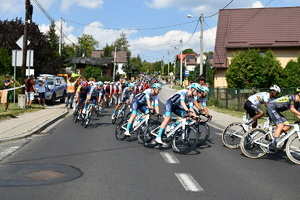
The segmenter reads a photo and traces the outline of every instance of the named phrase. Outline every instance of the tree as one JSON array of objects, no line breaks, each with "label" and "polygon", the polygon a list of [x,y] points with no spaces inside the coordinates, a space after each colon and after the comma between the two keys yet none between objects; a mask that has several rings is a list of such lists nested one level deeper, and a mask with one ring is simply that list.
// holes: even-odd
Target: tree
[{"label": "tree", "polygon": [[104,53],[103,52],[103,57],[111,57],[112,55],[113,50],[114,52],[114,48],[111,44],[110,47],[107,43],[106,45],[103,49]]},{"label": "tree", "polygon": [[272,51],[270,50],[263,54],[257,49],[249,49],[246,51],[240,51],[235,54],[232,59],[228,69],[227,70],[225,75],[229,88],[249,88],[256,87],[260,88],[269,87],[274,84],[278,84],[279,78],[282,73],[282,68],[279,61],[275,57]]},{"label": "tree", "polygon": [[97,46],[98,48],[99,43],[98,41],[94,39],[92,35],[87,34],[83,33],[81,37],[78,37],[78,41],[79,47],[78,47],[83,56],[84,53],[86,58],[91,56],[91,52],[96,49]]},{"label": "tree", "polygon": [[50,27],[49,25],[49,29],[46,33],[47,40],[49,41],[49,44],[52,49],[57,51],[58,54],[59,42],[59,37],[56,33],[55,24],[52,20]]},{"label": "tree", "polygon": [[123,32],[120,34],[120,38],[117,38],[113,44],[114,45],[112,46],[117,48],[117,50],[121,50],[128,51],[130,46],[128,41],[127,38],[126,34]]},{"label": "tree", "polygon": [[194,50],[190,49],[186,49],[182,51],[182,54],[195,54]]},{"label": "tree", "polygon": [[13,59],[9,55],[7,50],[3,48],[0,48],[0,74],[4,75],[5,74],[13,74],[13,70],[12,70],[13,68],[11,66],[11,59]]},{"label": "tree", "polygon": [[283,70],[283,74],[281,77],[279,86],[282,87],[286,88],[291,87],[299,87],[300,85],[300,80],[299,76],[300,72],[300,55],[297,59],[297,61],[292,61],[294,60],[289,61],[286,66]]},{"label": "tree", "polygon": [[99,80],[100,77],[101,79],[102,73],[102,69],[100,67],[94,66],[86,66],[86,68],[85,68],[83,76],[87,78],[87,79],[90,78],[96,78],[94,79]]}]

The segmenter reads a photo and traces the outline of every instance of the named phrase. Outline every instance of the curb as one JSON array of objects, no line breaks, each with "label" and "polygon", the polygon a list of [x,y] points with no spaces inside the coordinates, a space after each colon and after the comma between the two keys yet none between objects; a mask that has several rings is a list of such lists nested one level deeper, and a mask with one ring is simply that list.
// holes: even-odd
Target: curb
[{"label": "curb", "polygon": [[0,142],[7,142],[26,138],[38,133],[43,130],[48,126],[49,126],[57,121],[61,118],[63,118],[67,113],[68,115],[68,110],[69,109],[65,108],[64,112],[51,120],[42,124],[39,124],[38,126],[31,130],[21,135],[5,139],[1,139]]}]

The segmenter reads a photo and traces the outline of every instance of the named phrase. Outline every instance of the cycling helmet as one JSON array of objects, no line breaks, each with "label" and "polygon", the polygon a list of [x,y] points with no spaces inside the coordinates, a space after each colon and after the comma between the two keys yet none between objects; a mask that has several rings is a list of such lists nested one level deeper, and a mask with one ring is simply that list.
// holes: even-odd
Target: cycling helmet
[{"label": "cycling helmet", "polygon": [[154,83],[152,86],[152,88],[162,89],[162,85],[159,83]]},{"label": "cycling helmet", "polygon": [[134,88],[136,86],[135,83],[130,83],[129,82],[128,87]]},{"label": "cycling helmet", "polygon": [[190,88],[193,88],[197,90],[197,92],[203,91],[202,87],[203,88],[199,83],[192,83],[190,86]]},{"label": "cycling helmet", "polygon": [[270,87],[270,90],[273,90],[277,92],[278,93],[282,92],[281,91],[280,87],[276,85],[274,85]]},{"label": "cycling helmet", "polygon": [[209,88],[205,86],[202,86],[201,92],[202,91],[205,93],[209,93]]},{"label": "cycling helmet", "polygon": [[86,81],[82,81],[84,82],[81,82],[81,86],[88,86],[88,83]]},{"label": "cycling helmet", "polygon": [[300,93],[300,87],[297,87],[296,90],[296,94]]},{"label": "cycling helmet", "polygon": [[104,82],[100,81],[99,80],[98,85],[103,85],[103,83]]}]

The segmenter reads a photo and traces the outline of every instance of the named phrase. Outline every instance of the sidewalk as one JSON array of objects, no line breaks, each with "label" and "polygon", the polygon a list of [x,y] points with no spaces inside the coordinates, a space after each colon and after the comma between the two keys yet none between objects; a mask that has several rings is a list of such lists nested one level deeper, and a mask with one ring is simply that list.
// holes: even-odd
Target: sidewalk
[{"label": "sidewalk", "polygon": [[60,104],[53,106],[49,106],[42,110],[34,112],[30,112],[22,114],[15,118],[9,120],[5,120],[0,122],[0,142],[2,142],[14,140],[27,137],[33,134],[35,134],[44,129],[52,123],[53,123],[67,113],[67,109],[65,108],[65,104]]},{"label": "sidewalk", "polygon": [[[244,121],[240,118],[236,117],[226,114],[220,113],[210,109],[209,112],[211,116],[212,114],[212,121],[208,122],[208,124],[211,124],[218,127],[218,128],[223,130],[227,125],[233,122],[242,122]],[[164,84],[163,86],[163,90],[160,92],[159,96],[160,100],[162,103],[166,103],[167,99],[176,92],[179,91],[171,88],[170,88],[168,84]]]}]

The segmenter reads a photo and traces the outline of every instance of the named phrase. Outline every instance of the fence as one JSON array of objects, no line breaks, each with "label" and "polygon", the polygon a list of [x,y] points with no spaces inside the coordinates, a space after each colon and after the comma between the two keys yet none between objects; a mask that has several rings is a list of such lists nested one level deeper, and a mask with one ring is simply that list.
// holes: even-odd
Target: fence
[{"label": "fence", "polygon": [[[208,103],[209,105],[213,105],[217,107],[231,110],[240,111],[245,111],[243,107],[245,102],[249,96],[259,92],[269,92],[269,88],[250,88],[246,89],[228,88],[210,88],[210,92],[208,96]],[[296,88],[284,88],[278,97],[283,96],[289,94],[294,94]],[[292,120],[296,120],[296,116],[292,113],[290,111],[287,111],[283,112],[284,117],[285,115],[288,119]],[[261,106],[262,110],[266,111],[265,110],[265,106]]]}]

